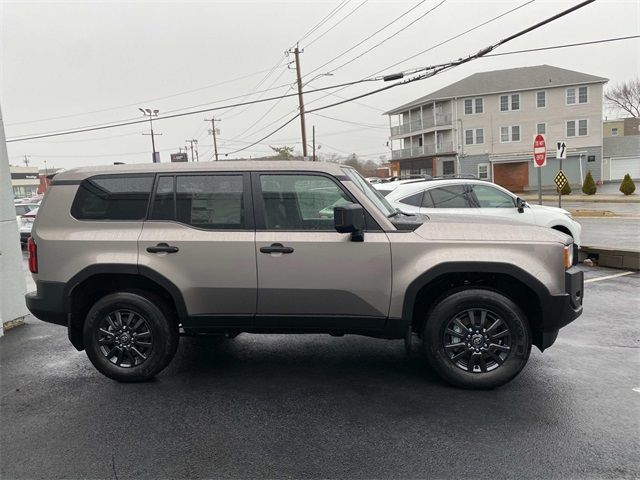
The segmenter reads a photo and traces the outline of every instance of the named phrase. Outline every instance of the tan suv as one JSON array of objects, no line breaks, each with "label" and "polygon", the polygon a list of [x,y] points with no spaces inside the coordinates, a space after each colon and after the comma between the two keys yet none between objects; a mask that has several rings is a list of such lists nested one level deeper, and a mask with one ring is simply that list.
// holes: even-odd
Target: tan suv
[{"label": "tan suv", "polygon": [[206,334],[234,336],[241,332],[357,334],[390,339],[421,337],[428,362],[442,378],[456,386],[488,389],[513,379],[527,362],[532,344],[543,350],[553,344],[560,329],[582,313],[583,272],[573,267],[576,257],[571,238],[561,232],[497,219],[458,216],[431,220],[425,216],[408,216],[396,210],[351,167],[315,162],[220,162],[187,164],[126,165],[68,170],[56,176],[40,208],[29,245],[29,265],[38,289],[25,297],[30,311],[39,319],[67,326],[72,345],[85,350],[98,371],[119,381],[142,381],[159,373],[174,357],[180,335]]}]

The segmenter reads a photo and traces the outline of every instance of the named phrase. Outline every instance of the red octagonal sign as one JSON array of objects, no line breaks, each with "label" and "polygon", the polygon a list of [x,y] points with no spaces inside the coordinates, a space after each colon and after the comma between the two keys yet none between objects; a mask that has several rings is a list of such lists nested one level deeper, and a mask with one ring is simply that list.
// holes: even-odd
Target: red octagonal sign
[{"label": "red octagonal sign", "polygon": [[546,165],[546,144],[544,135],[540,134],[535,136],[534,143],[534,167],[542,167]]}]

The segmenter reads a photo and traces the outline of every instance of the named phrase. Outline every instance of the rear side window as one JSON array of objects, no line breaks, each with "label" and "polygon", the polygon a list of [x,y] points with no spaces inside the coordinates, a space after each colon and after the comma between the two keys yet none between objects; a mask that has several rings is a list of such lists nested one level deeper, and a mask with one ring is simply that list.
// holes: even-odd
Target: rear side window
[{"label": "rear side window", "polygon": [[80,184],[71,208],[71,213],[74,218],[81,220],[142,220],[145,216],[153,182],[153,175],[120,175],[105,177],[95,177],[83,180]]},{"label": "rear side window", "polygon": [[430,193],[433,203],[434,208],[467,208],[471,207],[468,201],[464,185],[450,185],[443,187],[435,188],[428,191]]},{"label": "rear side window", "polygon": [[215,230],[222,229],[242,229],[245,225],[245,216],[243,186],[243,175],[180,175],[176,177],[170,176],[160,177],[157,184],[153,207],[150,219],[157,220],[172,220],[199,228]]},{"label": "rear side window", "polygon": [[419,193],[412,195],[401,200],[399,201],[404,204],[418,207],[422,206],[423,192],[419,192]]}]

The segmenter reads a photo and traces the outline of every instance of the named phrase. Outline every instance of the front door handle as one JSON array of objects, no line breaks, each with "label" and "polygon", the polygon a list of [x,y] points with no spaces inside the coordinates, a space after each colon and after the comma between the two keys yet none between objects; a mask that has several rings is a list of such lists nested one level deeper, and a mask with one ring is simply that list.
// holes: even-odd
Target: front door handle
[{"label": "front door handle", "polygon": [[294,252],[294,249],[291,247],[286,247],[284,246],[280,243],[274,243],[270,246],[268,246],[260,247],[260,252],[263,253],[278,253],[289,254]]},{"label": "front door handle", "polygon": [[175,246],[171,246],[166,243],[159,243],[155,246],[151,246],[146,248],[147,252],[152,253],[175,253],[179,251],[179,248]]}]

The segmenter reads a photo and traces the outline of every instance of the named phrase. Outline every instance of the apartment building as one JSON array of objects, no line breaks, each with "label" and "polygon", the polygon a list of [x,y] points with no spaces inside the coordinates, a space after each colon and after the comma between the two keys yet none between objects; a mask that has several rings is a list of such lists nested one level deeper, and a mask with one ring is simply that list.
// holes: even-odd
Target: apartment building
[{"label": "apartment building", "polygon": [[567,159],[563,161],[563,170],[573,185],[579,185],[589,169],[597,180],[602,179],[602,104],[603,86],[608,80],[604,78],[547,65],[536,66],[477,73],[414,101],[386,112],[390,119],[390,142],[392,150],[392,172],[397,175],[424,174],[434,175],[469,174],[496,182],[516,192],[537,188],[537,172],[532,165],[533,137],[540,132],[546,135],[548,146],[548,163],[542,170],[543,187],[551,187],[559,166],[555,156],[556,141],[565,141],[567,145]]}]

